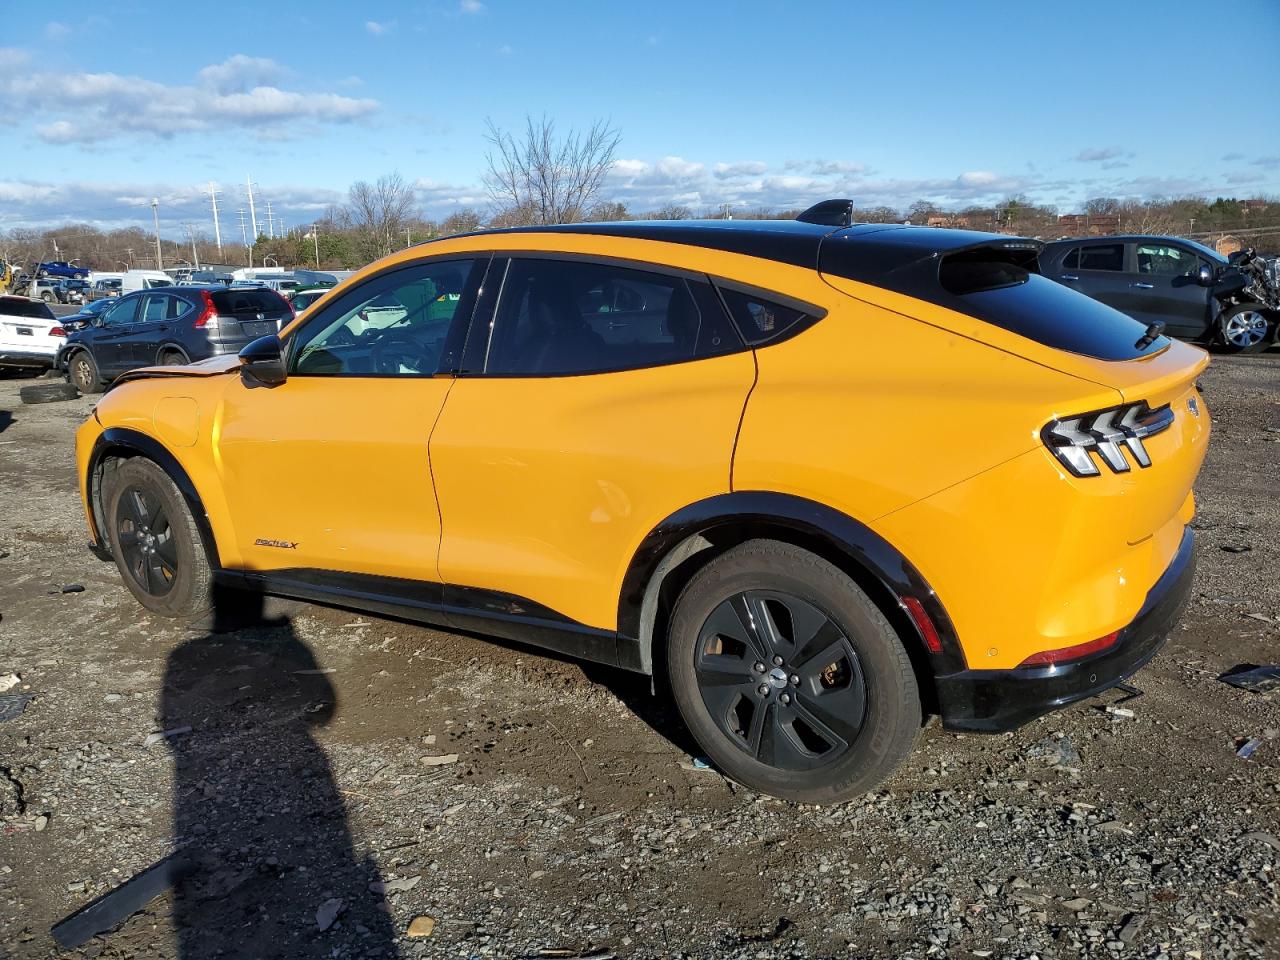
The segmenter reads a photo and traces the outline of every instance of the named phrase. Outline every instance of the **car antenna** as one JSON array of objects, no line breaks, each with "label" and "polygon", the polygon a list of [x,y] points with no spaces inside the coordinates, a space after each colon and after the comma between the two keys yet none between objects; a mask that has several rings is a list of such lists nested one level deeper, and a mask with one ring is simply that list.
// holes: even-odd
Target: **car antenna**
[{"label": "car antenna", "polygon": [[1163,332],[1166,325],[1165,321],[1155,321],[1147,326],[1143,336],[1135,343],[1134,348],[1138,350],[1144,349],[1152,344]]}]

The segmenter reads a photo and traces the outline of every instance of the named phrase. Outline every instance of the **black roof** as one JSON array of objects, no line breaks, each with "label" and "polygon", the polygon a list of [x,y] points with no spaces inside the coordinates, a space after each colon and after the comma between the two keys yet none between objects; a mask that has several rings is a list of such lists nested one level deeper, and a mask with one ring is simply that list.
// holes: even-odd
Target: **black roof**
[{"label": "black roof", "polygon": [[519,227],[482,231],[477,234],[568,233],[632,238],[698,246],[778,261],[864,281],[881,282],[887,272],[948,252],[983,246],[1039,250],[1039,241],[979,232],[897,224],[867,223],[836,227],[791,220],[640,220]]}]

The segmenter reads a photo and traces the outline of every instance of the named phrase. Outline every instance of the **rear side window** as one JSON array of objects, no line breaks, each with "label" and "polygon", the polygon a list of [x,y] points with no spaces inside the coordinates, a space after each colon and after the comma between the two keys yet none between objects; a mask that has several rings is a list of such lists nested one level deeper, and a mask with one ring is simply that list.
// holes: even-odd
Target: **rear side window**
[{"label": "rear side window", "polygon": [[288,311],[287,304],[279,294],[265,288],[239,288],[212,292],[212,300],[219,315],[228,316],[255,316],[260,313],[266,315],[277,316]]},{"label": "rear side window", "polygon": [[942,263],[938,280],[950,296],[929,299],[1045,345],[1103,360],[1126,360],[1163,350],[1169,341],[1161,336],[1140,351],[1134,345],[1145,335],[1145,325],[1096,300],[1045,277],[990,250],[981,249],[947,256]]},{"label": "rear side window", "polygon": [[806,310],[800,305],[787,305],[755,293],[728,287],[721,283],[720,290],[735,325],[744,342],[753,347],[762,346],[800,331],[810,321],[817,318],[816,311]]},{"label": "rear side window", "polygon": [[742,348],[712,287],[704,281],[605,264],[567,260],[517,258],[510,261],[498,306],[484,371],[489,374],[554,376],[608,372],[688,361],[730,352]]},{"label": "rear side window", "polygon": [[1124,266],[1124,245],[1120,243],[1083,246],[1079,252],[1079,269],[1086,270],[1113,271],[1122,271]]}]

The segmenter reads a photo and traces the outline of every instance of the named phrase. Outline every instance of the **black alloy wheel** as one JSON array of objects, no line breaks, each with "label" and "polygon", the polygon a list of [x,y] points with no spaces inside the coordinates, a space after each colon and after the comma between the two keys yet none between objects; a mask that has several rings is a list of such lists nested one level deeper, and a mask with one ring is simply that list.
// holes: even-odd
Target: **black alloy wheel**
[{"label": "black alloy wheel", "polygon": [[763,764],[782,770],[809,770],[833,762],[844,756],[860,736],[867,706],[866,683],[857,654],[843,630],[828,615],[809,602],[785,593],[758,590],[740,592],[722,602],[705,622],[696,643],[694,668],[701,697],[713,721],[729,741]]},{"label": "black alloy wheel", "polygon": [[142,486],[130,485],[121,490],[116,522],[115,539],[122,556],[123,565],[137,586],[152,598],[163,598],[171,592],[179,574],[179,560],[174,531],[161,498]]},{"label": "black alloy wheel", "polygon": [[760,538],[740,544],[707,561],[681,590],[667,627],[666,654],[671,691],[681,715],[700,747],[720,770],[751,789],[785,799],[809,803],[828,803],[850,798],[881,783],[912,750],[923,719],[918,682],[902,639],[878,606],[845,571],[799,546]]}]

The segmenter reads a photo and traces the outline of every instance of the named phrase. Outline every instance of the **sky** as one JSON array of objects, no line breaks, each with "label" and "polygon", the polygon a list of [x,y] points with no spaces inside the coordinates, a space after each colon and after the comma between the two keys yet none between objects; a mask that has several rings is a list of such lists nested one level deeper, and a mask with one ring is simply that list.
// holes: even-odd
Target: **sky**
[{"label": "sky", "polygon": [[1076,0],[1072,3],[958,2],[588,2],[472,0],[190,4],[127,1],[23,5],[0,0],[8,30],[0,36],[0,95],[8,105],[0,132],[0,229],[85,221],[103,228],[151,224],[150,199],[158,198],[162,234],[177,237],[185,220],[212,234],[208,185],[219,191],[223,235],[239,238],[246,179],[252,176],[262,230],[267,202],[287,228],[311,223],[353,183],[396,171],[413,184],[425,216],[440,217],[463,205],[484,211],[485,123],[518,130],[528,116],[548,116],[564,131],[606,119],[623,139],[604,194],[638,212],[678,202],[700,213],[716,206],[794,208],[834,195],[903,209],[919,198],[947,207],[996,202],[1016,193],[1072,213],[1088,198],[1280,194],[1280,100],[1259,59],[1242,72],[1235,42],[1225,49],[1221,37],[1247,37],[1251,51],[1280,50],[1280,0],[1238,0],[1220,9],[1190,0],[1144,5]]}]

